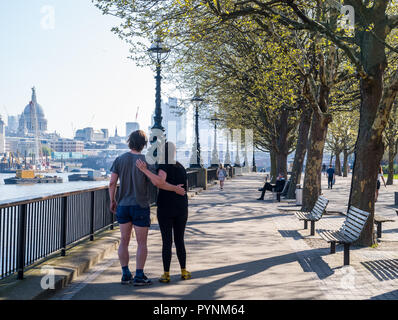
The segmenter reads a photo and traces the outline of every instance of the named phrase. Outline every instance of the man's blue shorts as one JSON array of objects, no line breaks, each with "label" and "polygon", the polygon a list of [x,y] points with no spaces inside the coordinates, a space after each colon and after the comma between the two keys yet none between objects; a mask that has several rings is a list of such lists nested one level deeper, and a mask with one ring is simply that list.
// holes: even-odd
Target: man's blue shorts
[{"label": "man's blue shorts", "polygon": [[150,209],[149,207],[145,208],[143,208],[138,205],[133,205],[135,206],[117,206],[116,217],[119,224],[125,224],[131,222],[132,222],[133,225],[141,227],[150,227]]}]

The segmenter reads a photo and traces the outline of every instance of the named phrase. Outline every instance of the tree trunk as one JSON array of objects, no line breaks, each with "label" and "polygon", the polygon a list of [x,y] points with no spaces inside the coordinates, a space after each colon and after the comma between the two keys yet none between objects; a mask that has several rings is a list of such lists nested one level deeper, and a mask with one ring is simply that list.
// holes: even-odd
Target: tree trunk
[{"label": "tree trunk", "polygon": [[312,115],[313,112],[311,108],[307,108],[302,112],[301,116],[297,141],[296,151],[294,160],[293,165],[291,177],[291,182],[288,190],[287,199],[295,199],[295,195],[296,185],[300,184],[303,167],[304,160],[307,149],[308,138]]},{"label": "tree trunk", "polygon": [[312,119],[310,134],[310,146],[307,157],[304,181],[303,202],[302,210],[309,211],[312,209],[320,194],[321,187],[320,182],[321,181],[323,152],[325,143],[328,124],[331,120],[330,116],[318,112],[314,112]]},{"label": "tree trunk", "polygon": [[343,173],[343,177],[347,177],[348,175],[348,151],[345,149],[344,148],[343,155],[343,162],[344,168]]},{"label": "tree trunk", "polygon": [[366,246],[372,246],[376,241],[374,234],[374,206],[377,177],[380,164],[384,151],[384,147],[381,133],[374,132],[372,129],[381,97],[382,92],[383,78],[381,69],[375,74],[373,80],[361,80],[361,113],[359,131],[356,147],[356,157],[352,180],[351,195],[349,204],[367,212],[370,214],[359,239],[357,243]]},{"label": "tree trunk", "polygon": [[277,171],[277,164],[276,155],[275,151],[270,151],[270,160],[271,164],[270,177],[270,183],[275,183],[276,179]]},{"label": "tree trunk", "polygon": [[336,152],[335,169],[335,173],[337,176],[341,176],[342,174],[340,158],[340,152]]},{"label": "tree trunk", "polygon": [[276,156],[277,162],[277,175],[282,174],[287,179],[287,157],[289,152],[288,141],[288,125],[289,111],[284,107],[281,112],[279,124],[279,132],[277,140],[277,149],[278,151]]},{"label": "tree trunk", "polygon": [[288,154],[283,152],[279,152],[276,156],[277,162],[277,175],[282,174],[286,179],[287,175],[287,160]]},{"label": "tree trunk", "polygon": [[393,185],[394,173],[394,167],[395,149],[395,144],[391,143],[393,144],[390,143],[389,147],[388,160],[388,178],[386,184],[389,185]]},{"label": "tree trunk", "polygon": [[[359,240],[356,243],[366,246],[374,245],[376,241],[374,234],[374,208],[375,192],[378,172],[384,151],[382,135],[387,123],[393,100],[396,94],[396,88],[383,87],[384,81],[383,77],[387,63],[384,44],[387,34],[387,25],[386,12],[389,1],[377,1],[372,11],[371,19],[374,24],[372,33],[362,30],[358,30],[356,35],[360,48],[360,53],[359,57],[363,67],[368,76],[365,78],[361,78],[360,85],[361,97],[359,131],[356,147],[355,163],[352,180],[351,189],[351,194],[349,204],[370,213]],[[358,19],[362,26],[369,25],[370,21],[365,21]],[[385,95],[382,101],[383,91]]]},{"label": "tree trunk", "polygon": [[329,165],[333,165],[333,154],[331,151],[330,158]]}]

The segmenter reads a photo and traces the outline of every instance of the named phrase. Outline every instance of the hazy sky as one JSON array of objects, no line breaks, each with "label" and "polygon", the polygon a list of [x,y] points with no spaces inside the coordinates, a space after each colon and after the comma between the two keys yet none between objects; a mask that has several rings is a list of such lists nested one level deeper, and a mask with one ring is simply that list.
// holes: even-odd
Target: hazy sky
[{"label": "hazy sky", "polygon": [[[7,114],[12,115],[20,114],[31,99],[31,87],[35,85],[39,104],[43,107],[47,119],[49,132],[57,131],[66,137],[72,137],[73,130],[89,126],[96,128],[108,128],[112,136],[116,125],[120,134],[125,134],[125,121],[135,121],[136,108],[140,106],[138,120],[145,131],[149,125],[155,102],[155,84],[154,75],[151,69],[136,67],[133,61],[126,58],[129,54],[128,46],[109,30],[119,22],[115,17],[105,16],[92,4],[91,0],[0,0],[0,113],[6,120]],[[168,87],[164,87],[164,97]],[[54,12],[54,21],[51,20]]]}]

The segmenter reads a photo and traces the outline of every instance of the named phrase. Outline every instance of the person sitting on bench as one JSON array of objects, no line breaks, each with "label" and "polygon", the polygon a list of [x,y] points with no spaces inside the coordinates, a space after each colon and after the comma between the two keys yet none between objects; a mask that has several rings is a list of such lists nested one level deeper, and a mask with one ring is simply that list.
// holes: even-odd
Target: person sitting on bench
[{"label": "person sitting on bench", "polygon": [[262,192],[261,197],[256,200],[264,200],[264,196],[267,189],[268,190],[272,192],[282,192],[283,189],[286,181],[282,174],[280,173],[277,178],[275,186],[270,183],[266,182],[264,185]]},{"label": "person sitting on bench", "polygon": [[282,188],[281,195],[282,197],[286,197],[287,196],[291,181],[291,176],[284,185],[283,190]]}]

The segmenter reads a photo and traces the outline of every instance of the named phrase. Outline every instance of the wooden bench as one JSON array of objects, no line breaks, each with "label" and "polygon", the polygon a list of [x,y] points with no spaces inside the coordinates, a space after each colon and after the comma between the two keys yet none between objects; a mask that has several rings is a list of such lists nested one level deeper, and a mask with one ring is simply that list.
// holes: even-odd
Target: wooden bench
[{"label": "wooden bench", "polygon": [[392,222],[396,221],[394,219],[386,218],[381,216],[375,215],[374,219],[374,223],[377,225],[377,238],[381,238],[382,236],[382,223],[387,222]]},{"label": "wooden bench", "polygon": [[315,222],[321,219],[325,211],[328,204],[329,200],[319,195],[318,199],[315,204],[313,209],[309,212],[298,211],[294,213],[297,218],[304,221],[304,229],[308,229],[308,221],[312,222],[311,223],[311,235],[314,236],[315,234]]},{"label": "wooden bench", "polygon": [[350,258],[349,253],[350,245],[359,238],[365,224],[369,216],[369,213],[352,206],[351,206],[349,210],[345,220],[340,230],[322,230],[324,229],[317,230],[321,237],[329,243],[331,243],[331,253],[334,254],[336,249],[336,243],[344,244],[344,265],[349,265]]}]

